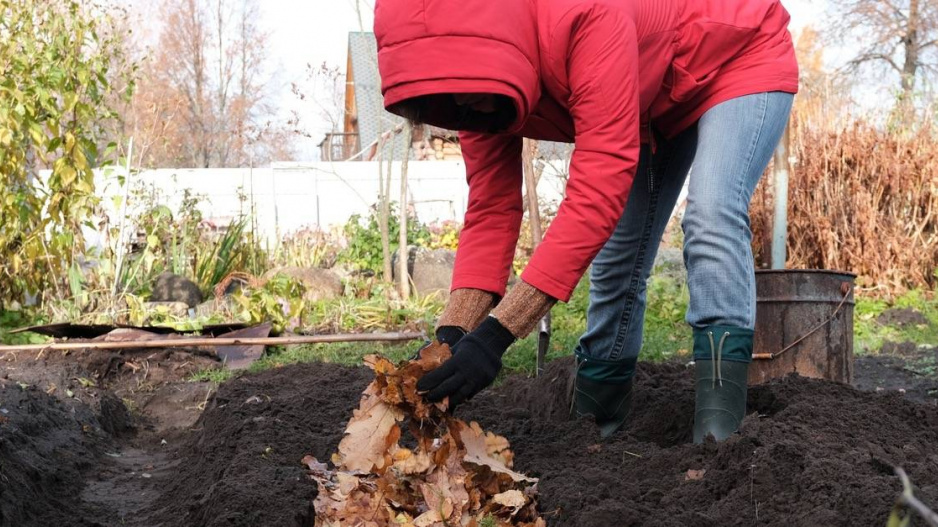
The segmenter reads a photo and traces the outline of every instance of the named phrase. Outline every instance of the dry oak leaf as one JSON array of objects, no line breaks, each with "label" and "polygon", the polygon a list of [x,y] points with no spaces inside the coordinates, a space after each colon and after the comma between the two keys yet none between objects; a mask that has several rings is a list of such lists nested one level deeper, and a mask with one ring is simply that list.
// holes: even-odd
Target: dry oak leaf
[{"label": "dry oak leaf", "polygon": [[515,508],[516,510],[521,508],[527,503],[527,499],[523,493],[519,490],[509,490],[504,492],[497,494],[492,497],[493,501],[498,504],[507,507]]},{"label": "dry oak leaf", "polygon": [[420,483],[420,491],[429,510],[437,512],[444,523],[448,524],[459,525],[464,514],[468,512],[469,502],[469,495],[465,488],[466,472],[459,463],[452,463],[447,466],[438,468],[429,474],[425,482]]},{"label": "dry oak leaf", "polygon": [[421,450],[416,453],[409,449],[393,445],[390,452],[393,462],[393,468],[404,474],[409,475],[420,474],[428,472],[433,467],[433,461],[430,455],[426,452]]},{"label": "dry oak leaf", "polygon": [[352,418],[346,428],[345,435],[339,445],[339,466],[349,471],[365,473],[380,471],[390,464],[389,448],[400,439],[400,429],[396,423],[403,418],[403,414],[396,408],[382,401],[377,394],[377,385],[373,382],[363,394],[359,409],[355,410]]},{"label": "dry oak leaf", "polygon": [[445,525],[443,519],[440,515],[440,513],[435,510],[428,510],[413,520],[412,524],[416,527],[434,527],[437,525]]},{"label": "dry oak leaf", "polygon": [[302,464],[306,465],[313,474],[328,477],[329,471],[328,464],[319,462],[316,458],[310,455],[306,455],[302,460]]},{"label": "dry oak leaf", "polygon": [[413,416],[420,421],[428,419],[434,414],[434,410],[439,413],[445,412],[448,407],[448,400],[437,403],[428,403],[418,391],[416,386],[419,379],[427,373],[439,367],[452,356],[449,346],[444,344],[434,343],[421,350],[419,359],[408,362],[402,369],[401,383],[404,399],[414,407]]},{"label": "dry oak leaf", "polygon": [[364,364],[375,372],[376,379],[375,380],[377,392],[382,400],[391,405],[399,405],[405,402],[404,395],[401,388],[400,375],[396,366],[386,358],[376,355],[369,355],[364,358]]},{"label": "dry oak leaf", "polygon": [[388,517],[386,511],[382,508],[383,500],[375,496],[376,488],[361,478],[352,475],[339,472],[334,474],[334,480],[325,480],[313,476],[319,484],[320,491],[314,502],[314,506],[317,516],[317,527],[379,527],[388,524]]},{"label": "dry oak leaf", "polygon": [[365,365],[375,372],[378,391],[381,399],[390,404],[406,406],[413,417],[420,421],[426,420],[435,414],[442,414],[447,408],[448,404],[444,402],[432,404],[427,402],[417,390],[417,381],[426,373],[438,367],[452,355],[447,345],[435,343],[422,350],[418,359],[410,361],[398,367],[385,358],[375,355],[370,355],[364,358]]},{"label": "dry oak leaf", "polygon": [[457,420],[452,420],[451,425],[455,430],[466,451],[464,461],[482,466],[487,466],[494,472],[508,475],[514,482],[523,482],[536,483],[538,479],[527,477],[510,469],[503,460],[489,454],[486,437],[478,423],[473,422],[469,425]]}]

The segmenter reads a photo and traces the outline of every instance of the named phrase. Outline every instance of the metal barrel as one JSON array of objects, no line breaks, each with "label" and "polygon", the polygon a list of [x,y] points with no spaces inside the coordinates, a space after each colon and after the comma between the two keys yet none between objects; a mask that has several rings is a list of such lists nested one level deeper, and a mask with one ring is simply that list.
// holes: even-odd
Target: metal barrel
[{"label": "metal barrel", "polygon": [[851,383],[853,378],[853,340],[854,282],[857,275],[847,272],[824,270],[756,270],[757,306],[753,361],[749,373],[749,384],[758,384],[793,373],[808,377]]}]

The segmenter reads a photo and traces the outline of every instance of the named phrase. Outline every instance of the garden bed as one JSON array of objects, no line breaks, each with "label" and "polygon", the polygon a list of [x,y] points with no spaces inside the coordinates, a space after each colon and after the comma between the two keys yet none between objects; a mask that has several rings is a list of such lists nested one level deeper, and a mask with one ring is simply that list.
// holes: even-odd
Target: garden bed
[{"label": "garden bed", "polygon": [[[535,380],[514,375],[461,408],[458,414],[510,439],[517,469],[540,479],[540,508],[549,525],[571,527],[613,525],[884,525],[901,486],[892,466],[904,466],[925,502],[938,504],[938,409],[932,397],[917,403],[899,392],[870,393],[841,385],[798,378],[787,379],[750,390],[749,415],[740,434],[721,444],[689,445],[693,406],[691,371],[678,364],[642,364],[637,385],[634,422],[629,431],[603,443],[592,423],[567,421],[570,361],[552,362],[547,374]],[[113,525],[184,526],[313,525],[312,501],[317,490],[300,461],[306,453],[325,460],[334,451],[361,392],[372,376],[369,370],[317,363],[291,366],[236,378],[221,385],[194,426],[175,431],[151,427],[122,437],[104,391],[88,403],[57,397],[7,381],[0,385],[0,472],[5,480],[0,498],[0,525]],[[867,376],[874,368],[857,368]]]}]

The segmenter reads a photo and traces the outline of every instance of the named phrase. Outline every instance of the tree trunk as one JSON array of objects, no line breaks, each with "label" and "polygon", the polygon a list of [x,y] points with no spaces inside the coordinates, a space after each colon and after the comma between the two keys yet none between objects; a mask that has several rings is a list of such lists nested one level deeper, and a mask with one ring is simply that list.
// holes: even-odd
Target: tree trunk
[{"label": "tree trunk", "polygon": [[385,282],[392,283],[392,270],[388,224],[389,219],[388,208],[388,197],[385,191],[385,178],[390,179],[390,174],[384,176],[383,161],[379,154],[377,163],[378,169],[378,195],[379,199],[378,208],[378,214],[379,228],[382,248],[383,266],[383,278]]},{"label": "tree trunk", "polygon": [[903,122],[908,123],[913,116],[915,80],[919,63],[920,27],[921,23],[920,0],[910,0],[908,22],[905,34],[902,39],[904,55],[901,84],[902,90],[900,105]]},{"label": "tree trunk", "polygon": [[383,187],[378,191],[381,196],[380,205],[380,211],[382,239],[382,245],[384,268],[384,279],[388,284],[393,283],[393,279],[392,256],[390,248],[390,202],[391,180],[393,172],[394,148],[393,133],[389,136],[391,142],[388,149],[388,153],[386,161],[386,173],[384,181],[380,183]]},{"label": "tree trunk", "polygon": [[[541,231],[542,231],[539,214],[539,205],[536,190],[542,171],[535,169],[534,163],[534,159],[537,148],[537,141],[532,139],[523,139],[523,154],[522,159],[525,184],[525,191],[523,197],[523,205],[525,209],[529,211],[529,221],[531,225],[533,240],[532,248],[537,246],[542,236]],[[533,204],[530,202],[533,196]]]},{"label": "tree trunk", "polygon": [[409,254],[407,242],[407,193],[408,163],[412,150],[413,134],[413,122],[407,121],[405,125],[405,149],[402,161],[401,171],[400,198],[400,208],[399,221],[400,225],[399,248],[398,252],[400,285],[401,299],[407,299],[410,295],[410,287],[408,266],[409,260]]}]

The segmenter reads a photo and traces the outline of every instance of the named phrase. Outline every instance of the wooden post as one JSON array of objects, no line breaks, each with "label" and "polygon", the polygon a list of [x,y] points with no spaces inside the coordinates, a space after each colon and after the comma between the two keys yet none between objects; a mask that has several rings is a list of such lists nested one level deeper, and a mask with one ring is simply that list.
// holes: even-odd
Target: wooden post
[{"label": "wooden post", "polygon": [[129,192],[131,181],[132,153],[133,153],[133,135],[129,140],[128,151],[126,161],[125,179],[122,199],[119,216],[119,224],[117,244],[116,249],[117,253],[116,258],[114,284],[112,293],[117,296],[121,291],[121,285],[120,281],[126,247],[124,239],[127,220],[126,216],[127,212],[127,205],[129,198]]},{"label": "wooden post", "polygon": [[532,234],[532,245],[535,249],[539,244],[543,236],[539,212],[539,206],[536,188],[537,184],[533,161],[534,151],[536,147],[536,141],[528,139],[524,139],[523,154],[523,163],[524,179],[529,217]]},{"label": "wooden post", "polygon": [[[526,189],[529,217],[532,239],[532,247],[536,250],[543,237],[539,211],[539,201],[537,195],[537,182],[538,178],[534,166],[534,155],[536,148],[536,141],[524,138],[523,149],[523,177]],[[540,321],[538,325],[538,340],[536,360],[536,375],[542,374],[546,365],[546,355],[549,350],[551,331],[551,317],[549,311]]]},{"label": "wooden post", "polygon": [[212,346],[259,345],[279,345],[336,343],[349,342],[392,342],[424,339],[425,335],[421,333],[367,333],[365,334],[342,334],[305,336],[240,338],[206,337],[158,339],[135,341],[110,342],[106,341],[60,342],[44,344],[10,345],[0,345],[0,353],[27,351],[59,351],[88,349],[109,350],[155,348],[184,348]]},{"label": "wooden post", "polygon": [[399,263],[400,293],[402,299],[408,299],[410,295],[410,280],[408,267],[409,259],[409,252],[407,242],[407,212],[408,202],[407,198],[408,180],[408,163],[412,151],[413,135],[413,123],[408,120],[405,125],[405,150],[402,161],[401,171],[399,224],[400,228],[399,243]]}]

